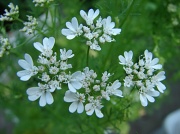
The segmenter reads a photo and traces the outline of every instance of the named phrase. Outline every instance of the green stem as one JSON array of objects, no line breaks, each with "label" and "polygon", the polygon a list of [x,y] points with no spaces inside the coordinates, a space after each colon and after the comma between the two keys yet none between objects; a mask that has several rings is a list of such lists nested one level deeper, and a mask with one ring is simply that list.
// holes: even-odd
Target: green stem
[{"label": "green stem", "polygon": [[18,18],[15,18],[15,20],[20,21],[18,22],[24,23],[24,21]]},{"label": "green stem", "polygon": [[88,46],[87,53],[86,62],[86,66],[88,66],[89,60],[89,54],[90,46]]},{"label": "green stem", "polygon": [[125,16],[125,17],[121,23],[120,27],[122,27],[125,22],[127,19],[132,9],[135,2],[135,0],[132,0],[131,4],[128,6],[128,10]]}]

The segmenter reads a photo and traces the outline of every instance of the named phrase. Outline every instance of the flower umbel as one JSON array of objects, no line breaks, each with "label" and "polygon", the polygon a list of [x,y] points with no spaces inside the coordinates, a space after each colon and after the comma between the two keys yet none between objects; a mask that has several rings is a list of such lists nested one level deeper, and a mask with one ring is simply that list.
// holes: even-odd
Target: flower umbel
[{"label": "flower umbel", "polygon": [[[148,100],[149,102],[153,102],[156,100],[152,97],[156,97],[160,95],[159,90],[162,94],[166,88],[161,82],[161,81],[165,79],[165,73],[166,72],[162,71],[157,74],[157,71],[161,69],[163,65],[159,64],[158,65],[159,59],[157,58],[153,58],[153,54],[147,50],[145,50],[144,53],[144,55],[141,55],[138,62],[137,63],[133,63],[132,59],[133,55],[133,52],[132,51],[126,52],[125,50],[124,54],[124,58],[122,55],[119,56],[120,64],[123,65],[123,69],[125,70],[127,76],[125,77],[124,82],[124,86],[127,87],[132,87],[132,86],[136,87],[139,91],[140,99],[141,103],[143,106],[147,106],[148,104]],[[157,87],[158,91],[156,89]]]}]

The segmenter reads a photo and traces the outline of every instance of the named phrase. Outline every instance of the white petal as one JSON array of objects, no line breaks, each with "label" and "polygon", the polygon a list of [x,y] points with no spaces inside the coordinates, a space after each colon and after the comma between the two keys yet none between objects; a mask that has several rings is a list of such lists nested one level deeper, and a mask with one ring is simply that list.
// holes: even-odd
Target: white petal
[{"label": "white petal", "polygon": [[114,81],[112,85],[113,89],[117,89],[120,88],[121,84],[119,81],[120,80],[115,80],[117,81]]},{"label": "white petal", "polygon": [[82,83],[81,83],[78,81],[72,81],[71,84],[75,89],[80,89],[82,87]]},{"label": "white petal", "polygon": [[55,38],[54,37],[50,37],[48,40],[48,46],[47,44],[48,48],[48,49],[52,49],[55,43]]},{"label": "white petal", "polygon": [[30,70],[32,66],[26,61],[24,60],[18,60],[18,64],[24,69],[27,70],[29,69]]},{"label": "white petal", "polygon": [[165,91],[162,91],[166,89],[165,85],[160,82],[158,82],[156,86],[157,86],[158,90],[162,93],[164,92]]},{"label": "white petal", "polygon": [[157,64],[157,65],[152,66],[152,68],[157,69],[161,69],[162,67],[162,65],[161,64]]},{"label": "white petal", "polygon": [[68,28],[75,33],[76,33],[76,31],[74,27],[73,28],[72,23],[68,22],[66,22],[66,24],[67,28]]},{"label": "white petal", "polygon": [[28,81],[31,77],[33,75],[26,75],[21,77],[20,76],[20,80],[24,81]]},{"label": "white petal", "polygon": [[63,29],[62,28],[61,33],[66,36],[70,35],[74,35],[74,31],[73,33],[70,29]]},{"label": "white petal", "polygon": [[86,114],[88,115],[92,115],[94,111],[94,110],[91,103],[89,103],[85,105]]},{"label": "white petal", "polygon": [[68,90],[68,92],[67,90],[64,97],[64,101],[67,102],[71,102],[78,101],[78,99],[75,93],[72,92]]},{"label": "white petal", "polygon": [[84,106],[82,102],[79,102],[78,104],[77,111],[78,113],[82,113],[84,110]]},{"label": "white petal", "polygon": [[152,91],[148,91],[147,94],[151,96],[156,97],[160,95],[161,94],[157,91],[156,90]]},{"label": "white petal", "polygon": [[43,107],[44,106],[46,105],[46,97],[45,93],[43,93],[40,98],[39,103],[39,105]]},{"label": "white petal", "polygon": [[125,63],[125,59],[122,55],[118,55],[120,56],[118,57],[120,61],[120,64],[124,65]]},{"label": "white petal", "polygon": [[99,9],[97,9],[94,13],[92,17],[93,21],[99,14]]},{"label": "white petal", "polygon": [[68,35],[66,38],[70,40],[76,37],[76,35],[74,34],[72,35]]},{"label": "white petal", "polygon": [[155,100],[153,97],[147,94],[145,94],[146,98],[151,102],[154,102]]},{"label": "white petal", "polygon": [[32,74],[31,73],[31,71],[27,70],[21,70],[23,71],[18,71],[17,74],[18,77],[22,77],[28,75]]},{"label": "white petal", "polygon": [[25,57],[25,60],[29,63],[32,68],[33,66],[33,62],[32,58],[29,54],[25,54],[24,59]]},{"label": "white petal", "polygon": [[98,109],[95,109],[96,116],[100,118],[104,117],[103,116],[102,112]]},{"label": "white petal", "polygon": [[28,95],[33,95],[41,93],[40,92],[40,88],[38,87],[30,87],[32,88],[28,88],[26,92]]},{"label": "white petal", "polygon": [[74,102],[70,105],[69,110],[72,114],[73,113],[77,110],[78,104],[77,100],[76,102]]},{"label": "white petal", "polygon": [[48,45],[49,41],[47,40],[49,40],[46,36],[43,40],[43,43],[44,49],[48,49]]},{"label": "white petal", "polygon": [[78,28],[78,22],[76,18],[77,17],[73,17],[72,20],[72,25],[76,31]]},{"label": "white petal", "polygon": [[144,105],[144,107],[148,105],[147,99],[144,95],[140,94],[140,100],[143,107]]},{"label": "white petal", "polygon": [[50,92],[46,92],[46,100],[47,104],[52,104],[54,101],[52,94]]},{"label": "white petal", "polygon": [[43,46],[41,43],[37,42],[35,42],[34,45],[35,48],[41,52],[43,52],[44,47]]},{"label": "white petal", "polygon": [[87,18],[87,14],[82,10],[80,10],[80,14],[83,19],[86,20]]},{"label": "white petal", "polygon": [[114,95],[121,97],[124,97],[122,95],[122,91],[120,90],[115,90],[114,93]]},{"label": "white petal", "polygon": [[28,98],[30,101],[34,101],[38,99],[41,95],[40,93],[38,94],[28,96]]},{"label": "white petal", "polygon": [[115,35],[120,34],[121,30],[122,29],[115,28],[113,29],[112,30],[112,35]]},{"label": "white petal", "polygon": [[69,90],[72,92],[76,92],[76,90],[69,81],[68,86]]}]

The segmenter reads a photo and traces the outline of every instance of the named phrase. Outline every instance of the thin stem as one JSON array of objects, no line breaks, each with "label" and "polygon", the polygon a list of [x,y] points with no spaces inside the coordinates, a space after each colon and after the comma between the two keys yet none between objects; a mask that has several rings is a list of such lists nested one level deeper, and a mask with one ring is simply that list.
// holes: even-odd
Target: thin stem
[{"label": "thin stem", "polygon": [[128,5],[128,10],[126,15],[125,16],[125,17],[121,23],[120,27],[122,27],[125,22],[127,19],[127,18],[129,15],[132,9],[135,2],[135,0],[132,0],[131,4],[130,5],[129,7]]},{"label": "thin stem", "polygon": [[89,62],[89,54],[90,46],[88,46],[87,53],[86,62],[86,66],[88,66]]}]

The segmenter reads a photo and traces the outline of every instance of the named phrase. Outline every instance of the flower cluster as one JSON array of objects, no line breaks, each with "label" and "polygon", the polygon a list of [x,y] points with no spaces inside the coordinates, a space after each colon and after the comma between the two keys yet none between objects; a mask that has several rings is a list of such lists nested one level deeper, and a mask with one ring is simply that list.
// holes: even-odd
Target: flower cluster
[{"label": "flower cluster", "polygon": [[33,0],[33,3],[35,3],[35,6],[39,6],[42,7],[47,4],[48,4],[53,1],[55,0]]},{"label": "flower cluster", "polygon": [[0,15],[0,21],[12,21],[15,19],[13,18],[18,18],[19,14],[19,8],[16,4],[16,6],[13,5],[13,3],[11,3],[7,6],[11,9],[10,10],[9,12],[6,8],[5,11],[4,15]]},{"label": "flower cluster", "polygon": [[97,75],[95,71],[93,70],[89,70],[89,69],[87,66],[82,73],[84,75],[84,79],[81,80],[82,86],[82,88],[78,90],[70,90],[66,91],[64,98],[64,101],[67,102],[71,102],[69,109],[70,112],[73,113],[76,111],[81,114],[84,110],[85,109],[87,115],[91,115],[94,113],[95,113],[97,117],[102,118],[103,116],[103,112],[102,114],[101,109],[103,106],[101,100],[103,99],[110,100],[110,96],[114,96],[113,95],[120,97],[124,97],[122,95],[122,91],[120,90],[119,89],[121,85],[122,84],[118,81],[120,80],[116,80],[112,83],[108,82],[109,78],[112,75],[106,71],[103,74],[101,78],[102,79],[97,79]]},{"label": "flower cluster", "polygon": [[23,25],[24,23],[24,28],[19,30],[23,32],[24,32],[29,35],[34,33],[36,28],[38,24],[37,20],[35,20],[37,19],[31,16],[27,15],[28,19],[28,22],[24,22]]},{"label": "flower cluster", "polygon": [[[132,51],[126,52],[125,50],[124,55],[124,56],[121,55],[119,56],[120,64],[123,65],[123,69],[124,69],[127,75],[124,80],[124,86],[127,87],[133,87],[131,86],[137,87],[137,88],[139,91],[141,104],[144,106],[146,106],[148,105],[148,101],[153,102],[156,100],[152,97],[156,97],[160,95],[159,91],[160,92],[163,93],[166,88],[164,84],[161,83],[161,81],[165,79],[165,72],[163,71],[157,72],[162,68],[162,64],[158,64],[159,60],[158,58],[154,58],[153,60],[153,56],[152,53],[145,49],[144,54],[145,55],[141,55],[138,62],[137,63],[133,63],[132,59],[133,55],[133,52]],[[158,90],[158,91],[156,90],[157,88]]]},{"label": "flower cluster", "polygon": [[82,113],[85,108],[87,115],[91,115],[95,112],[98,118],[102,118],[103,116],[101,109],[103,106],[100,100],[104,99],[109,101],[111,96],[116,95],[114,96],[122,97],[122,91],[118,89],[120,88],[121,84],[118,79],[112,83],[108,81],[111,74],[106,71],[103,73],[101,79],[97,79],[97,75],[95,71],[88,68],[88,67],[84,68],[83,72],[77,71],[71,74],[71,72],[67,72],[65,71],[72,67],[72,65],[67,63],[68,59],[72,58],[75,54],[72,54],[72,50],[60,49],[60,60],[57,60],[57,54],[52,49],[56,40],[52,37],[48,38],[47,37],[43,39],[43,44],[36,42],[34,43],[34,47],[41,52],[38,58],[37,63],[38,61],[38,66],[34,65],[32,58],[29,54],[25,54],[24,59],[19,59],[18,63],[24,70],[17,72],[17,76],[23,81],[27,81],[33,76],[37,76],[35,77],[39,79],[38,86],[29,88],[27,90],[28,98],[30,101],[34,101],[40,98],[39,103],[40,106],[44,106],[47,104],[52,104],[54,101],[52,94],[56,89],[58,90],[62,89],[62,84],[66,84],[69,90],[65,92],[64,101],[66,102],[70,102],[72,103],[69,108],[69,111],[73,113],[77,110],[78,113]]},{"label": "flower cluster", "polygon": [[37,61],[39,65],[37,66],[34,65],[32,58],[29,54],[25,54],[24,58],[26,59],[24,60],[22,59],[18,61],[18,63],[24,70],[17,72],[17,76],[20,77],[20,80],[25,81],[29,80],[31,77],[36,75],[39,80],[38,86],[36,87],[32,87],[27,89],[27,92],[29,100],[34,101],[40,98],[39,103],[40,106],[44,106],[47,104],[52,104],[54,100],[53,99],[52,94],[55,90],[56,89],[60,90],[61,88],[61,83],[67,83],[71,90],[73,88],[78,89],[82,87],[80,85],[79,87],[79,82],[81,79],[81,73],[78,71],[73,74],[64,72],[68,69],[73,67],[72,66],[72,65],[67,63],[68,59],[73,57],[72,50],[60,49],[60,60],[57,60],[57,55],[55,51],[54,53],[52,49],[56,40],[52,37],[49,38],[44,38],[43,40],[43,44],[36,42],[34,43],[34,47],[39,51],[42,53],[39,56]]},{"label": "flower cluster", "polygon": [[8,38],[6,38],[0,37],[0,46],[1,44],[0,49],[0,57],[3,57],[4,53],[9,54],[9,52],[11,48],[11,44],[9,42]]},{"label": "flower cluster", "polygon": [[101,50],[99,43],[102,43],[115,41],[115,39],[111,36],[114,36],[120,34],[121,30],[122,29],[117,28],[113,28],[115,27],[115,23],[113,22],[111,22],[111,16],[109,16],[106,18],[102,19],[102,17],[100,17],[97,19],[96,19],[99,14],[99,10],[98,8],[95,12],[93,9],[90,9],[87,14],[85,11],[81,10],[80,13],[81,17],[86,21],[86,26],[79,24],[77,18],[75,17],[72,18],[71,22],[66,22],[66,27],[68,27],[61,30],[62,34],[66,36],[67,39],[72,39],[76,37],[77,36],[81,36],[81,35],[86,38],[86,46],[87,44],[90,48],[91,49],[99,51]]}]

